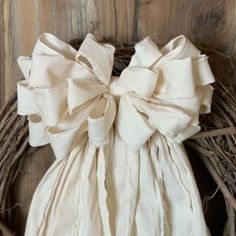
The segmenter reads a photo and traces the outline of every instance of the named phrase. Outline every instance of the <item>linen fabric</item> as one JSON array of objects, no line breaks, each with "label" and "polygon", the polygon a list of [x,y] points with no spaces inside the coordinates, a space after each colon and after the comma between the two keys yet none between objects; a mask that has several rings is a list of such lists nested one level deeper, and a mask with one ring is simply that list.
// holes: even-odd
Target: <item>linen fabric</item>
[{"label": "linen fabric", "polygon": [[112,71],[115,48],[109,44],[97,42],[93,35],[88,34],[77,51],[51,34],[45,33],[38,38],[31,57],[20,57],[18,62],[26,80],[19,81],[17,86],[18,96],[18,113],[29,117],[30,146],[40,146],[50,143],[54,151],[56,159],[43,178],[35,191],[29,212],[25,234],[27,236],[154,236],[158,235],[191,236],[209,235],[204,219],[200,198],[191,167],[182,142],[199,131],[199,113],[209,113],[213,89],[210,83],[215,82],[206,57],[183,35],[176,37],[161,49],[147,37],[135,45],[135,53],[132,57],[129,66],[122,71],[120,77],[112,77]]}]

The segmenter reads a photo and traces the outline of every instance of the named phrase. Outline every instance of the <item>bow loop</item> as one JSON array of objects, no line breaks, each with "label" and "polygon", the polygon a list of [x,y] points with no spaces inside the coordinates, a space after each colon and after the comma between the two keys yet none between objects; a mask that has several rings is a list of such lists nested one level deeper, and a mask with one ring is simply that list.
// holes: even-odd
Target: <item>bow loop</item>
[{"label": "bow loop", "polygon": [[102,45],[97,42],[95,38],[92,34],[88,34],[85,39],[81,45],[79,50],[76,55],[76,61],[77,61],[88,66],[88,68],[92,69],[98,79],[103,83],[108,86],[110,81],[113,64],[115,48],[112,45],[108,44],[104,44]]},{"label": "bow loop", "polygon": [[149,122],[147,118],[147,117],[139,112],[132,101],[132,95],[128,93],[123,94],[120,99],[116,122],[117,122],[117,127],[119,134],[121,137],[125,142],[132,152],[136,153],[143,144],[148,140],[155,130],[155,129]]},{"label": "bow loop", "polygon": [[140,66],[146,68],[150,68],[153,64],[155,62],[163,55],[157,46],[151,39],[150,37],[147,37],[142,40],[142,41],[135,45],[135,53],[132,57],[129,66],[131,67],[136,66]]},{"label": "bow loop", "polygon": [[49,33],[42,33],[37,40],[36,44],[34,48],[33,53],[48,55],[52,56],[61,55],[71,60],[74,60],[76,54],[76,50],[70,45],[62,41],[55,36]]},{"label": "bow loop", "polygon": [[162,52],[163,57],[161,57],[159,61],[157,59],[155,67],[156,66],[162,62],[171,60],[175,60],[182,59],[190,57],[190,58],[200,56],[201,54],[200,50],[199,50],[192,44],[190,40],[189,40],[183,35],[181,35],[173,39],[163,47],[160,50],[161,54]]},{"label": "bow loop", "polygon": [[118,85],[128,90],[129,91],[133,91],[137,94],[144,98],[150,98],[152,95],[155,89],[158,77],[158,72],[153,71],[147,68],[139,67],[132,67],[130,66],[123,70],[120,76]]},{"label": "bow loop", "polygon": [[67,78],[73,78],[78,79],[82,77],[90,77],[91,72],[75,61],[70,60],[62,55],[46,55],[37,53],[33,53],[31,66],[30,73],[29,86],[32,87],[43,88],[47,88],[57,86],[62,86],[67,84]]}]

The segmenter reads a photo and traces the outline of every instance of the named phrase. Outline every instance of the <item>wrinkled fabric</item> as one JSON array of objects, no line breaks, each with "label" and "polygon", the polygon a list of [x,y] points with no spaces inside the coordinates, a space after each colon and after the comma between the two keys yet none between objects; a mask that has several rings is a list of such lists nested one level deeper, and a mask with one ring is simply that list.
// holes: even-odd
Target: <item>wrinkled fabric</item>
[{"label": "wrinkled fabric", "polygon": [[206,57],[184,36],[176,37],[161,49],[148,37],[135,45],[135,53],[132,57],[129,66],[123,70],[119,78],[111,76],[115,49],[112,45],[98,43],[93,35],[88,34],[78,51],[52,35],[46,33],[39,36],[31,57],[20,57],[18,62],[26,80],[19,81],[17,86],[18,96],[18,114],[27,115],[29,122],[30,142],[31,146],[40,146],[51,143],[56,159],[43,178],[35,191],[29,212],[25,234],[27,236],[114,236],[154,236],[158,235],[190,236],[209,235],[204,219],[200,198],[192,170],[182,143],[200,130],[199,121],[199,113],[210,113],[211,100],[213,91],[211,83],[215,81]]}]

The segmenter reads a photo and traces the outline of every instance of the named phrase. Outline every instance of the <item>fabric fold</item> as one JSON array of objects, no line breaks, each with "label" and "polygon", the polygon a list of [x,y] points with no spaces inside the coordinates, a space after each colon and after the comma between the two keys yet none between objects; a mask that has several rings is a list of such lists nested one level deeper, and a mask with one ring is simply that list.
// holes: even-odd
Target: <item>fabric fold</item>
[{"label": "fabric fold", "polygon": [[[101,100],[101,103],[97,105],[96,110],[93,111],[88,118],[88,136],[91,142],[97,147],[103,146],[108,140],[108,137],[107,137],[112,126],[115,118],[116,110],[116,105],[114,100],[112,96],[108,95],[103,95],[104,104],[103,105]],[[102,111],[104,111],[101,117],[99,114]],[[105,107],[102,109],[100,108]],[[95,111],[97,110],[98,112]]]},{"label": "fabric fold", "polygon": [[68,90],[67,94],[68,106],[69,112],[72,113],[74,109],[84,104],[94,98],[108,92],[108,90],[106,86],[102,84],[94,78],[95,79],[86,79],[82,80],[74,79],[68,79]]}]

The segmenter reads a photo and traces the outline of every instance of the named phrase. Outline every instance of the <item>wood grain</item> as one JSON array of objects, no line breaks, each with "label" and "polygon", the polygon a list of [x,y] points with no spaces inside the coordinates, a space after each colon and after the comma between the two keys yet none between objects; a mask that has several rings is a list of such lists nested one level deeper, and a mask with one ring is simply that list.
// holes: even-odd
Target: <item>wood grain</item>
[{"label": "wood grain", "polygon": [[54,160],[54,156],[51,147],[48,145],[36,150],[30,154],[25,155],[25,160],[21,169],[21,171],[12,189],[11,201],[14,208],[12,212],[13,217],[11,220],[11,228],[16,235],[24,235],[26,220],[28,213],[33,194],[38,184],[47,170]]},{"label": "wood grain", "polygon": [[236,60],[235,45],[234,45],[236,34],[236,0],[231,0],[128,0],[37,0],[1,0],[0,11],[0,41],[0,108],[16,88],[16,81],[22,76],[17,65],[16,61],[19,55],[30,55],[37,38],[42,32],[49,32],[53,33],[63,40],[67,41],[73,38],[78,37],[83,38],[87,32],[91,32],[97,35],[101,35],[108,40],[122,42],[129,42],[139,40],[147,35],[149,35],[161,46],[177,35],[184,34],[190,38],[197,46],[215,49],[228,56],[232,56],[234,64]]},{"label": "wood grain", "polygon": [[235,1],[215,0],[196,0],[184,1],[186,0],[179,1],[171,0],[165,1],[159,0],[153,1],[147,0],[141,2],[139,9],[139,36],[143,37],[148,34],[160,45],[162,45],[172,38],[180,34],[183,34],[190,38],[196,45],[222,50],[222,52],[228,53],[232,45],[232,41],[235,37],[235,32],[232,26],[236,23],[232,19],[235,15]]},{"label": "wood grain", "polygon": [[[218,50],[226,60],[218,60],[217,56],[211,59],[214,74],[220,78],[230,75],[230,78],[235,78],[233,75],[234,71],[231,66],[236,64],[236,46],[235,42],[236,36],[236,0],[23,0],[0,0],[0,108],[16,89],[16,83],[22,76],[17,64],[17,58],[21,55],[30,55],[38,36],[43,32],[49,32],[54,34],[62,40],[67,41],[78,37],[82,39],[88,32],[102,36],[109,41],[122,42],[135,42],[148,35],[160,46],[164,45],[172,38],[183,33],[197,46],[203,48],[212,49],[210,50],[205,50],[207,54],[212,55],[212,50]],[[15,213],[16,217],[14,221],[18,227],[16,227],[19,236],[23,234],[25,221],[32,196],[33,191],[45,172],[51,164],[53,160],[53,155],[49,147],[45,147],[40,149],[31,156],[27,156],[23,171],[16,184],[13,201],[22,203],[25,208],[17,208]],[[227,73],[224,73],[224,68],[231,68],[227,69]],[[232,65],[229,62],[231,57]],[[236,84],[235,80],[231,82]]]}]

